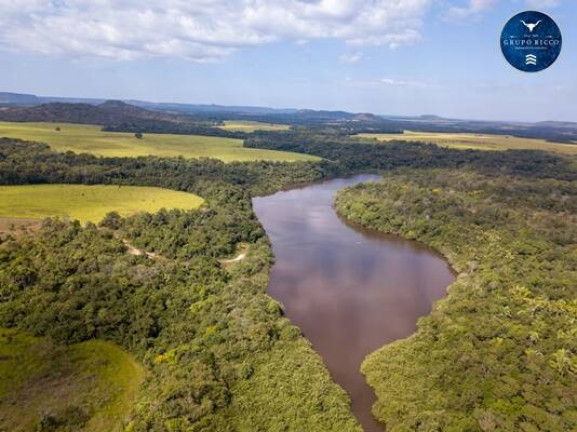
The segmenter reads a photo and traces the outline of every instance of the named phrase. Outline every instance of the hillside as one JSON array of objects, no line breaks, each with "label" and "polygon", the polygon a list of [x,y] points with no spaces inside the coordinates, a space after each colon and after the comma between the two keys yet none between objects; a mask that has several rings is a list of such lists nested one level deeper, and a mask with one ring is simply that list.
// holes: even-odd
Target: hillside
[{"label": "hillside", "polygon": [[50,103],[29,107],[6,108],[0,109],[0,120],[18,122],[50,122],[73,123],[105,125],[114,125],[122,123],[133,123],[140,124],[150,121],[156,121],[176,123],[186,123],[191,124],[197,122],[190,116],[158,112],[138,107],[119,101],[107,101],[99,105],[93,105],[85,103]]}]

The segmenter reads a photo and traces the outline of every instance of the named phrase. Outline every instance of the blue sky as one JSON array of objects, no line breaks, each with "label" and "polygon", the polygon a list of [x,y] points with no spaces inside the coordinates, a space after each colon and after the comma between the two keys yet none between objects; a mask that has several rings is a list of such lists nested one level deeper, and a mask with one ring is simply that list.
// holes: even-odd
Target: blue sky
[{"label": "blue sky", "polygon": [[[343,110],[395,115],[433,114],[459,118],[529,121],[554,120],[577,121],[577,1],[573,0],[439,0],[108,0],[17,0],[0,6],[0,90],[46,95],[150,100],[155,101]],[[553,16],[563,32],[563,50],[557,62],[544,72],[531,74],[520,72],[508,65],[499,50],[499,36],[504,23],[513,15],[524,10],[539,10]]]}]

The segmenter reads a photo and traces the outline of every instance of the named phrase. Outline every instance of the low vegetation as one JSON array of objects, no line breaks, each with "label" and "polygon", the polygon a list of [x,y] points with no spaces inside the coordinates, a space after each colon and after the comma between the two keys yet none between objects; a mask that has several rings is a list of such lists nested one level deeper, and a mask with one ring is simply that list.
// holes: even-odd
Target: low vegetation
[{"label": "low vegetation", "polygon": [[379,142],[403,141],[408,142],[419,142],[432,143],[444,147],[459,149],[498,150],[517,150],[521,149],[550,151],[574,155],[577,154],[577,143],[557,143],[548,141],[544,139],[528,138],[524,138],[507,135],[479,134],[467,133],[440,133],[418,132],[405,131],[404,133],[398,134],[360,134],[355,136],[368,140],[375,140]]},{"label": "low vegetation", "polygon": [[156,212],[163,208],[170,208],[191,209],[199,207],[204,200],[193,194],[149,187],[89,185],[27,185],[25,186],[0,186],[0,217],[11,218],[42,219],[55,216],[78,220],[84,223],[90,221],[97,223],[109,212],[115,211],[124,217],[139,212]]},{"label": "low vegetation", "polygon": [[577,186],[575,182],[496,175],[485,175],[468,171],[425,170],[387,176],[382,183],[357,186],[339,193],[336,204],[338,211],[347,218],[368,227],[423,242],[441,251],[461,275],[449,289],[448,298],[437,303],[431,315],[419,321],[418,332],[410,338],[386,346],[367,358],[361,369],[379,397],[372,411],[392,431],[459,431],[562,432],[577,429]]},{"label": "low vegetation", "polygon": [[42,432],[51,431],[120,432],[129,422],[133,406],[144,378],[144,369],[121,349],[110,342],[98,341],[89,341],[68,346],[56,345],[47,338],[40,338],[12,330],[0,329],[0,429],[14,432],[35,431]]},{"label": "low vegetation", "polygon": [[238,161],[255,161],[260,160],[283,161],[316,160],[314,157],[268,150],[243,148],[243,140],[230,138],[193,135],[181,135],[145,133],[142,139],[136,139],[133,132],[103,132],[99,126],[91,125],[40,123],[20,123],[0,122],[0,137],[7,137],[46,143],[53,149],[60,152],[72,151],[78,153],[87,153],[99,156],[114,157],[133,157],[154,155],[159,157],[214,158],[225,162]]}]

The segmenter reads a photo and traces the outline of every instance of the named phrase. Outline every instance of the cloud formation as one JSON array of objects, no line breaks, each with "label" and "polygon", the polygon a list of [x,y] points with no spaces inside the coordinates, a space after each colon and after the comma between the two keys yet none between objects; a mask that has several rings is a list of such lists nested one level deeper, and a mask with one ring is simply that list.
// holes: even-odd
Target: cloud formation
[{"label": "cloud formation", "polygon": [[345,79],[345,84],[349,86],[356,87],[393,87],[416,88],[422,88],[431,86],[429,83],[421,81],[411,80],[404,80],[389,78],[388,77],[376,79],[366,80],[360,80],[354,79],[349,77]]},{"label": "cloud formation", "polygon": [[451,20],[460,20],[468,18],[479,15],[483,13],[489,9],[495,4],[495,0],[468,0],[465,5],[460,6],[456,6],[449,8],[445,14],[445,18]]},{"label": "cloud formation", "polygon": [[360,62],[363,58],[363,54],[360,52],[353,52],[351,53],[346,53],[340,56],[340,62],[343,63],[348,64],[352,64]]},{"label": "cloud formation", "polygon": [[5,49],[78,58],[87,57],[101,57],[128,60],[145,57],[183,58],[198,62],[208,62],[220,60],[238,49],[282,40],[301,41],[320,39],[340,39],[351,45],[371,45],[392,47],[417,41],[420,37],[422,19],[432,0],[162,0],[18,0],[18,2],[0,2],[0,45]]},{"label": "cloud formation", "polygon": [[531,7],[537,10],[545,8],[549,9],[557,6],[560,4],[560,0],[526,0],[526,3]]}]

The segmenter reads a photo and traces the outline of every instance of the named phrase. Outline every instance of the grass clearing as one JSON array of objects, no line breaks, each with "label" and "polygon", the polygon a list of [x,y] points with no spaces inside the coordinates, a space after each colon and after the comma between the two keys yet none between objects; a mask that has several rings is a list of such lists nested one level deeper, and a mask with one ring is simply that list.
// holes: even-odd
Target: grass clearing
[{"label": "grass clearing", "polygon": [[219,128],[226,130],[243,132],[250,133],[257,131],[283,131],[291,129],[289,125],[276,124],[270,123],[266,123],[254,121],[225,121],[223,126],[219,126]]},{"label": "grass clearing", "polygon": [[0,186],[0,217],[32,219],[41,219],[55,216],[76,219],[83,223],[90,221],[97,223],[109,212],[116,211],[122,216],[126,216],[139,212],[156,212],[163,208],[171,208],[191,209],[199,207],[205,200],[193,194],[152,187],[120,186],[111,186],[97,185],[93,186],[77,185],[27,185],[25,186]]},{"label": "grass clearing", "polygon": [[376,139],[380,141],[385,142],[394,140],[399,141],[417,141],[433,143],[443,147],[462,149],[493,150],[522,149],[548,151],[574,155],[577,154],[577,143],[574,145],[549,142],[541,139],[521,138],[508,135],[475,134],[465,133],[428,133],[405,131],[405,134],[360,134],[355,136],[367,139]]},{"label": "grass clearing", "polygon": [[5,236],[10,235],[16,238],[22,237],[24,235],[32,233],[36,231],[41,227],[42,223],[40,220],[36,219],[10,218],[12,217],[0,217],[0,239],[4,238]]},{"label": "grass clearing", "polygon": [[[266,160],[275,161],[289,161],[320,160],[316,157],[289,152],[244,148],[242,140],[229,138],[192,135],[144,134],[143,139],[136,139],[133,133],[102,132],[100,126],[71,124],[0,122],[0,137],[18,138],[26,140],[47,143],[53,150],[61,152],[72,151],[76,153],[90,153],[98,156],[113,157],[133,157],[154,155],[159,157],[214,158],[225,162]],[[59,127],[60,131],[55,130]]]},{"label": "grass clearing", "polygon": [[33,337],[25,333],[0,328],[0,430],[23,432],[43,430],[75,430],[87,432],[121,432],[127,420],[144,377],[144,369],[128,354],[117,346],[109,342],[94,340],[66,347],[55,345],[46,338]]}]

